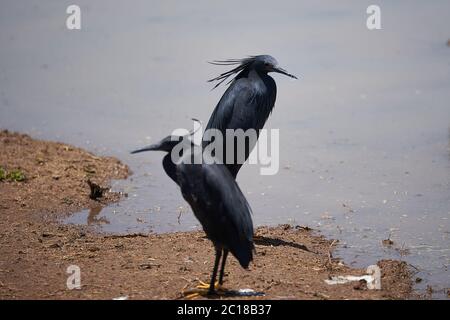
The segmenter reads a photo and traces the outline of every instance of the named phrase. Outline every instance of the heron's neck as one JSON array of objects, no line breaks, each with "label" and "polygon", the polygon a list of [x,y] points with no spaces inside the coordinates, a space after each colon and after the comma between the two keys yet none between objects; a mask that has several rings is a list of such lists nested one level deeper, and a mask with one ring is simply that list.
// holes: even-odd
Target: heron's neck
[{"label": "heron's neck", "polygon": [[250,70],[248,75],[248,79],[251,80],[257,90],[261,92],[265,92],[267,89],[265,83],[264,78],[268,76],[266,73],[261,73],[254,69],[253,69],[251,70]]},{"label": "heron's neck", "polygon": [[177,184],[178,184],[178,182],[176,172],[176,166],[174,162],[172,161],[171,157],[171,153],[168,153],[163,159],[163,166],[164,170],[169,177]]}]

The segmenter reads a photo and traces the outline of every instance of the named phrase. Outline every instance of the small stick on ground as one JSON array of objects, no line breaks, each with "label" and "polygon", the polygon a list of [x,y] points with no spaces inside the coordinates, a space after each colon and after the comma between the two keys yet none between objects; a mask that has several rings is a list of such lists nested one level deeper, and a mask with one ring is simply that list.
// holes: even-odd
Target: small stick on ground
[{"label": "small stick on ground", "polygon": [[327,255],[328,255],[328,262],[327,269],[330,271],[332,271],[332,253],[331,253],[333,245],[337,242],[337,240],[333,240],[329,247]]},{"label": "small stick on ground", "polygon": [[119,234],[107,235],[103,236],[103,238],[108,239],[127,238],[145,237],[146,237],[150,236],[148,234],[140,233],[134,233],[130,234]]}]

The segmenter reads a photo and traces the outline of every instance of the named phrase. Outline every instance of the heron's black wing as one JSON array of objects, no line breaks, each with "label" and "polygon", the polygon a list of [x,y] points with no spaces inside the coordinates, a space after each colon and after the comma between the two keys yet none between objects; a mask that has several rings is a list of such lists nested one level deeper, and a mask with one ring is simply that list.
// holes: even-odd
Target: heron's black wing
[{"label": "heron's black wing", "polygon": [[[205,147],[215,140],[211,136],[211,129],[219,130],[222,134],[224,144],[222,150],[222,163],[227,163],[227,167],[235,178],[244,161],[238,161],[238,154],[247,160],[256,143],[260,131],[263,127],[271,112],[274,106],[276,95],[276,85],[272,78],[266,77],[264,81],[264,86],[258,85],[248,78],[239,78],[232,83],[223,95],[213,112],[208,122],[202,144]],[[227,129],[235,130],[240,129],[250,136],[257,136],[251,142],[247,140],[244,147],[236,145],[235,141],[227,141],[230,139],[226,134]],[[230,164],[227,160],[227,145],[230,146],[234,143],[234,162]],[[247,131],[253,128],[253,132]]]},{"label": "heron's black wing", "polygon": [[[220,228],[224,231],[222,235],[226,240],[226,244],[242,265],[246,268],[252,259],[253,248],[253,225],[251,217],[251,209],[245,197],[234,179],[224,165],[204,165],[204,181],[211,199],[214,199],[213,203],[212,212],[216,211],[217,217],[220,222]],[[218,208],[215,208],[214,203],[219,203]]]},{"label": "heron's black wing", "polygon": [[241,129],[246,130],[250,128],[255,128],[257,120],[255,114],[257,103],[255,90],[246,77],[233,81],[233,82],[224,93],[214,110],[208,122],[206,129],[218,129],[223,132],[227,129]]},{"label": "heron's black wing", "polygon": [[179,174],[180,178],[180,184],[184,198],[190,203],[194,213],[201,223],[208,237],[215,243],[227,247],[238,260],[243,267],[247,267],[252,258],[253,250],[253,225],[251,217],[251,209],[245,197],[234,179],[225,166],[216,164],[204,164],[200,165],[181,165]]},{"label": "heron's black wing", "polygon": [[[203,138],[203,148],[216,139],[211,137],[211,129],[218,130],[222,135],[222,140],[223,144],[222,149],[222,163],[227,163],[227,167],[231,174],[235,177],[243,164],[248,157],[256,142],[259,132],[258,128],[264,126],[259,124],[261,114],[260,113],[261,109],[258,104],[258,95],[254,87],[246,77],[234,81],[224,94],[214,110],[210,118],[205,132]],[[250,135],[256,137],[251,144],[248,139],[243,147],[236,144],[237,140],[231,141],[226,132],[227,129],[235,130],[240,129]],[[231,146],[234,142],[234,159],[233,163],[228,163],[227,152],[227,145]],[[243,161],[238,161],[238,153],[240,157],[244,156]],[[246,131],[253,128],[254,132]]]}]

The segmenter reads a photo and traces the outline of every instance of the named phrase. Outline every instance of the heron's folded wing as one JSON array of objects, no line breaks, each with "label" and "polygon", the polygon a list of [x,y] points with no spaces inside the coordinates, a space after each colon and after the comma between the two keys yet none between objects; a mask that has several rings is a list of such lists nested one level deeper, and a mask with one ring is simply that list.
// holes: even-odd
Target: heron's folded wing
[{"label": "heron's folded wing", "polygon": [[255,109],[249,107],[251,104],[256,103],[254,90],[247,79],[243,78],[235,81],[231,84],[224,94],[215,108],[208,122],[206,129],[218,129],[224,133],[226,129],[235,129],[239,128],[245,130],[254,127],[256,119],[252,116],[247,116],[243,113],[250,112],[254,112]]},{"label": "heron's folded wing", "polygon": [[204,180],[207,191],[211,199],[214,199],[214,203],[219,206],[214,211],[222,222],[233,230],[232,237],[237,237],[236,240],[243,241],[248,241],[252,242],[253,236],[253,223],[251,217],[251,208],[242,192],[234,179],[224,165],[204,165]]}]

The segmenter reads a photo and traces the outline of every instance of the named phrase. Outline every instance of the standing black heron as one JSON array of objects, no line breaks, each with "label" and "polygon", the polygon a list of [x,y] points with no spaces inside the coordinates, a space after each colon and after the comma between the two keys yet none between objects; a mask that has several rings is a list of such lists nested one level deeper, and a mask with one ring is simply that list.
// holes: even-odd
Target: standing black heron
[{"label": "standing black heron", "polygon": [[209,134],[208,129],[217,129],[222,133],[223,139],[223,161],[235,179],[243,163],[239,163],[237,154],[245,155],[245,160],[247,160],[257,141],[248,141],[244,144],[245,149],[238,149],[238,145],[234,143],[234,159],[233,163],[227,163],[226,158],[226,145],[232,141],[227,141],[225,130],[229,129],[246,131],[253,128],[259,138],[259,130],[263,128],[265,123],[272,111],[275,103],[277,90],[276,84],[273,78],[267,74],[273,72],[280,73],[295,79],[297,79],[295,75],[290,74],[285,70],[278,66],[276,59],[269,55],[259,55],[241,59],[232,59],[228,60],[211,62],[212,64],[223,65],[238,65],[233,69],[228,71],[208,81],[211,82],[218,81],[213,89],[217,87],[231,76],[236,75],[229,83],[232,83],[225,92],[211,115],[204,134],[202,144],[205,147],[214,140]]},{"label": "standing black heron", "polygon": [[[221,257],[222,261],[218,284],[222,286],[226,260],[229,251],[235,256],[243,268],[247,268],[252,260],[254,248],[253,239],[253,225],[251,217],[251,209],[247,201],[233,177],[224,165],[215,163],[213,159],[205,159],[201,147],[194,144],[184,136],[169,136],[157,143],[132,152],[137,153],[145,151],[162,151],[167,152],[163,159],[163,167],[168,176],[180,187],[184,198],[190,205],[196,217],[200,222],[208,238],[213,242],[215,249],[215,262],[210,284],[202,289],[208,289],[207,294],[214,294],[217,274]],[[172,151],[179,143],[191,151],[182,154],[174,163],[172,156]],[[202,157],[202,163],[197,165],[193,162],[195,157]]]}]

